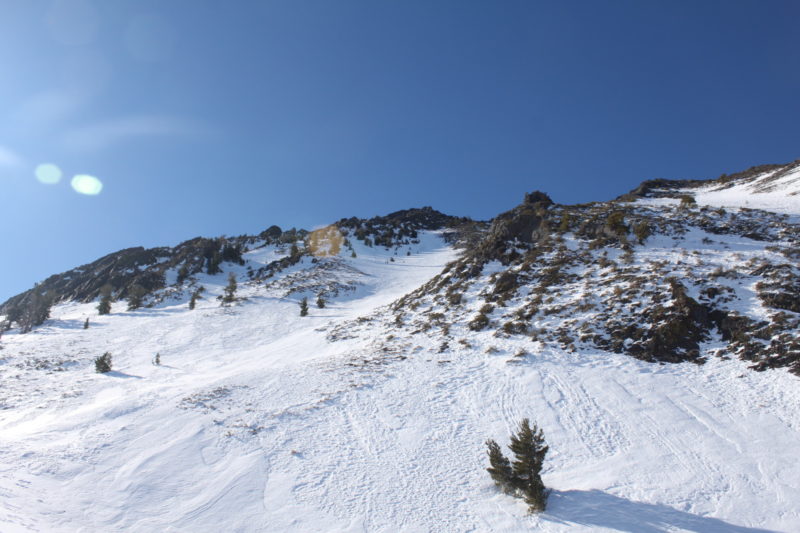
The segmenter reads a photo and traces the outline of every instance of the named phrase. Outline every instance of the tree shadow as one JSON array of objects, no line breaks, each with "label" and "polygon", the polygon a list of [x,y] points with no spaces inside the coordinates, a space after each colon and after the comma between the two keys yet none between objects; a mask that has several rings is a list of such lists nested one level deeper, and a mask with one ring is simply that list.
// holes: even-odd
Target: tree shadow
[{"label": "tree shadow", "polygon": [[[77,319],[62,319],[49,319],[42,325],[36,327],[32,330],[39,334],[46,335],[56,335],[60,334],[61,330],[73,330],[84,329],[85,318]],[[86,329],[104,327],[105,324],[90,322],[90,326]]]},{"label": "tree shadow", "polygon": [[180,313],[187,309],[174,304],[170,306],[158,307],[141,307],[136,309],[120,311],[113,314],[117,316],[134,317],[163,317]]},{"label": "tree shadow", "polygon": [[112,377],[124,378],[129,379],[127,378],[143,379],[142,376],[128,374],[123,372],[111,370],[111,371],[105,373],[105,375]]},{"label": "tree shadow", "polygon": [[543,519],[565,524],[577,524],[590,527],[600,527],[632,533],[663,533],[678,528],[682,530],[706,533],[775,533],[770,530],[738,526],[713,517],[704,517],[681,511],[665,505],[631,501],[597,490],[582,491],[578,490],[566,491],[554,491],[549,495],[546,513],[542,514]]},{"label": "tree shadow", "polygon": [[[52,327],[60,329],[83,329],[85,318],[83,319],[50,319],[45,323],[48,325],[52,325]],[[91,327],[91,321],[90,324]]]}]

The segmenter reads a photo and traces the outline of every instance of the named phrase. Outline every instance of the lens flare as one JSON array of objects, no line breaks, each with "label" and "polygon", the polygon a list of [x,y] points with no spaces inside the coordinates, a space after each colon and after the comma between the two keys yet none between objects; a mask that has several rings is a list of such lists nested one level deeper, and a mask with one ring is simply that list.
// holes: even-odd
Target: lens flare
[{"label": "lens flare", "polygon": [[90,175],[80,174],[82,175],[77,175],[72,178],[71,183],[72,188],[78,193],[88,195],[99,195],[103,188],[103,183],[97,178]]},{"label": "lens flare", "polygon": [[62,176],[62,171],[57,165],[49,163],[45,163],[37,166],[35,170],[35,175],[38,181],[44,184],[57,184],[60,180]]}]

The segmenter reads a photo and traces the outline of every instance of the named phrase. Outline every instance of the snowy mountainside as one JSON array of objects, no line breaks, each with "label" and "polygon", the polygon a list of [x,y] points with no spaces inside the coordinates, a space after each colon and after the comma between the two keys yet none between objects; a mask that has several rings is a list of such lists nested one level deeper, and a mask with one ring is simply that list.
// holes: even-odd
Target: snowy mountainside
[{"label": "snowy mountainside", "polygon": [[800,215],[800,159],[791,163],[780,165],[759,165],[731,175],[723,174],[714,180],[668,180],[662,179],[648,180],[632,191],[617,198],[625,201],[660,198],[675,200],[687,195],[693,198],[698,204],[725,208],[751,208],[792,215]]},{"label": "snowy mountainside", "polygon": [[699,204],[723,207],[747,207],[755,209],[762,209],[796,215],[800,215],[800,161],[775,170],[764,172],[757,175],[750,180],[731,180],[727,183],[720,185],[715,185],[698,188],[695,192],[695,199]]},{"label": "snowy mountainside", "polygon": [[[136,289],[148,295],[146,303],[151,306],[167,299],[181,300],[197,275],[219,273],[224,265],[245,265],[250,281],[263,280],[294,264],[304,255],[314,254],[320,256],[337,255],[342,245],[353,251],[350,242],[342,237],[345,233],[369,245],[382,245],[388,248],[413,244],[418,230],[449,230],[445,233],[452,239],[458,241],[481,227],[481,223],[446,215],[428,207],[404,210],[368,219],[343,219],[327,227],[312,231],[292,228],[286,231],[274,225],[258,234],[211,238],[197,237],[174,246],[146,249],[139,247],[120,250],[90,263],[47,278],[33,288],[9,299],[0,305],[0,316],[4,315],[12,322],[17,321],[37,296],[45,296],[55,302],[79,301],[84,302],[95,301],[106,287],[115,299],[127,299]],[[314,250],[314,243],[318,240],[327,247]],[[333,231],[336,237],[332,242],[328,237],[328,231]],[[300,248],[292,252],[291,244]],[[246,252],[260,250],[255,255]]]},{"label": "snowy mountainside", "polygon": [[652,204],[646,201],[598,203],[580,206],[556,206],[543,193],[536,193],[512,210],[496,218],[480,246],[471,249],[423,287],[392,305],[396,324],[405,324],[407,311],[415,311],[413,330],[442,332],[443,338],[465,331],[490,331],[497,336],[521,335],[571,352],[595,349],[627,354],[651,362],[707,361],[709,357],[735,357],[752,362],[755,370],[786,367],[800,376],[800,271],[797,265],[800,229],[787,215],[744,209],[712,209],[689,202]]},{"label": "snowy mountainside", "polygon": [[[27,334],[11,328],[0,342],[0,532],[59,531],[636,531],[787,532],[800,530],[800,466],[795,459],[800,426],[798,319],[798,220],[781,211],[703,205],[701,192],[713,182],[648,185],[618,201],[572,206],[554,204],[544,193],[528,193],[521,204],[486,224],[449,216],[424,208],[368,219],[346,219],[312,232],[271,229],[257,236],[196,241],[213,248],[166,249],[157,261],[132,268],[113,254],[97,269],[115,288],[111,314],[96,315],[98,285],[69,274],[56,276],[48,288],[56,293],[50,318]],[[497,491],[487,474],[486,438],[503,442],[523,416],[542,426],[550,448],[542,478],[551,491],[546,512],[528,515],[525,504]],[[143,272],[155,272],[142,307],[128,311],[125,292]],[[733,188],[755,183],[763,172],[781,172],[782,165],[734,175]],[[106,351],[113,355],[113,372],[95,374],[93,360]],[[222,300],[231,274],[238,284],[232,305]],[[26,303],[17,296],[0,308],[0,315]],[[772,181],[788,191],[792,171]],[[301,299],[308,298],[309,316],[299,316]]]}]

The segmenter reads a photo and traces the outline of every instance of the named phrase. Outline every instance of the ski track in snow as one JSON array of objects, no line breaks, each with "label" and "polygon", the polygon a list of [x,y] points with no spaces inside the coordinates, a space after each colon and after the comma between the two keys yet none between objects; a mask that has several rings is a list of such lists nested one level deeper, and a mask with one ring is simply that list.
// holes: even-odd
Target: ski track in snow
[{"label": "ski track in snow", "polygon": [[[439,353],[440,339],[420,334],[394,339],[405,360],[388,357],[380,348],[391,329],[373,325],[369,336],[354,325],[352,339],[329,343],[324,336],[335,324],[369,314],[425,282],[456,254],[429,234],[416,254],[387,262],[391,253],[360,247],[354,264],[364,275],[362,288],[303,319],[297,316],[297,299],[264,294],[263,287],[241,287],[250,300],[231,308],[219,308],[212,289],[193,312],[183,304],[96,317],[91,304],[59,306],[48,324],[30,335],[6,335],[1,358],[4,409],[0,410],[0,532],[119,531],[209,532],[224,531],[536,531],[741,532],[800,530],[800,470],[796,453],[800,427],[798,379],[782,371],[752,372],[740,361],[712,359],[705,365],[653,365],[620,355],[533,349],[530,341],[476,334],[471,348],[460,346]],[[504,445],[522,417],[529,417],[543,428],[550,448],[543,477],[552,491],[546,514],[530,516],[522,502],[498,493],[486,473],[485,439],[492,438]],[[68,359],[64,371],[23,370],[11,364],[28,356]],[[91,360],[105,350],[113,352],[115,373],[94,375]],[[523,345],[531,354],[521,359],[510,356]],[[90,329],[79,329],[86,315],[93,315]],[[164,366],[149,364],[157,350]]]}]

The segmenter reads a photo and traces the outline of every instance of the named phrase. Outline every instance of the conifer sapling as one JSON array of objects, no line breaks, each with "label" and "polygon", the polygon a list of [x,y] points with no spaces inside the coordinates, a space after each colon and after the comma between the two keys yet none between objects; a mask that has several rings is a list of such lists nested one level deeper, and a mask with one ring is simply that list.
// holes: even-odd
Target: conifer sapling
[{"label": "conifer sapling", "polygon": [[141,307],[143,303],[143,299],[146,293],[146,290],[138,284],[134,284],[129,288],[128,295],[128,310],[135,310]]},{"label": "conifer sapling", "polygon": [[224,294],[222,297],[222,305],[228,305],[232,303],[236,300],[235,294],[237,289],[237,283],[235,274],[231,271],[228,278],[228,284],[224,290]]},{"label": "conifer sapling", "polygon": [[513,494],[515,490],[513,482],[513,473],[510,462],[507,457],[505,457],[496,441],[490,439],[486,441],[487,451],[489,458],[490,466],[487,470],[494,481],[501,491],[507,494]]},{"label": "conifer sapling", "polygon": [[520,422],[517,434],[511,436],[510,450],[514,453],[515,459],[512,463],[513,474],[519,489],[528,505],[531,512],[539,512],[544,511],[547,497],[540,473],[542,469],[544,458],[549,448],[544,443],[544,437],[541,429],[530,425],[529,419],[525,418]]},{"label": "conifer sapling", "polygon": [[100,300],[97,307],[98,313],[100,315],[105,315],[111,313],[111,298],[112,288],[110,285],[106,285],[101,288],[100,293]]},{"label": "conifer sapling", "polygon": [[112,358],[110,352],[105,352],[102,356],[98,357],[94,360],[95,365],[95,369],[97,373],[106,373],[111,371],[112,367]]},{"label": "conifer sapling", "polygon": [[490,465],[487,470],[497,486],[504,492],[524,499],[532,513],[544,511],[546,506],[547,493],[541,478],[541,472],[545,456],[549,448],[545,444],[542,430],[535,425],[531,426],[528,418],[521,420],[516,434],[512,434],[509,448],[514,454],[514,462],[504,456],[499,446],[495,441],[490,439],[486,442]]}]

